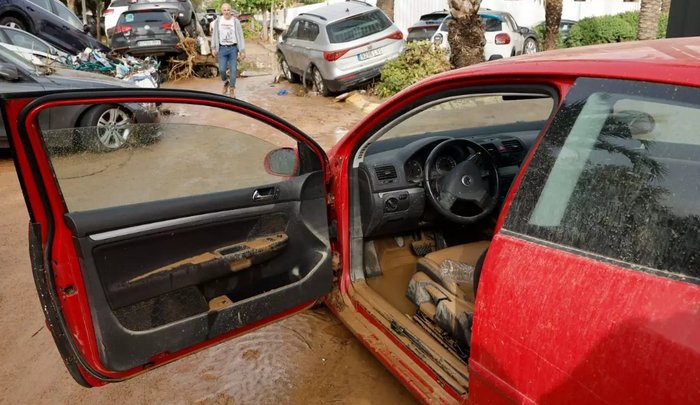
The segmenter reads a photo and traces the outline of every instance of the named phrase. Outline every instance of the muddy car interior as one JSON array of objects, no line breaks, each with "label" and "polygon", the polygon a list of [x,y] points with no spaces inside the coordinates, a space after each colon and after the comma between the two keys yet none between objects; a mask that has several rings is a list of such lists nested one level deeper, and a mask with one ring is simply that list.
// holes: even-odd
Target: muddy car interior
[{"label": "muddy car interior", "polygon": [[355,154],[351,196],[360,208],[350,215],[353,225],[351,258],[353,286],[372,314],[419,356],[434,366],[435,371],[458,392],[465,392],[468,386],[467,363],[470,347],[470,333],[480,269],[501,208],[510,186],[557,103],[555,94],[544,88],[533,88],[465,95],[443,95],[426,104],[402,112],[366,140]]}]

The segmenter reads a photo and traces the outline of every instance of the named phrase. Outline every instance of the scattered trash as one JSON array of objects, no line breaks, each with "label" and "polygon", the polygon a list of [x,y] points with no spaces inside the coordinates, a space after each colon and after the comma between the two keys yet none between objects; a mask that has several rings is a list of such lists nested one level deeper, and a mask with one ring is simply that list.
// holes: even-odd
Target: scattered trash
[{"label": "scattered trash", "polygon": [[159,84],[157,79],[160,63],[157,59],[150,57],[143,59],[139,59],[129,55],[117,56],[112,54],[108,55],[104,53],[87,47],[84,51],[74,56],[65,56],[59,61],[67,67],[75,70],[93,72],[105,74],[120,79],[131,82],[140,87],[147,88],[157,88]]},{"label": "scattered trash", "polygon": [[277,92],[277,95],[282,96],[289,94],[287,93],[289,92],[285,89],[282,89]]}]

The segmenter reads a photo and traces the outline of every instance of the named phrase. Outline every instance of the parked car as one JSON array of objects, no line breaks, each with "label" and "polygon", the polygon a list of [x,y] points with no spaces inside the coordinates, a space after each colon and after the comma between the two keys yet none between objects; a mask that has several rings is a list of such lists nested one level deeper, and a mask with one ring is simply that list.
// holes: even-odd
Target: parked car
[{"label": "parked car", "polygon": [[432,38],[442,23],[444,19],[450,15],[449,11],[444,10],[422,15],[419,19],[419,21],[407,29],[408,33],[406,40],[408,42],[427,40],[432,40]]},{"label": "parked car", "polygon": [[112,0],[107,8],[103,11],[104,21],[104,27],[106,35],[109,39],[113,35],[113,31],[119,18],[121,14],[129,9],[129,5],[128,0]]},{"label": "parked car", "polygon": [[[700,370],[700,271],[697,245],[700,241],[700,142],[694,129],[700,125],[700,87],[698,38],[679,38],[560,50],[453,70],[418,83],[379,107],[327,152],[293,125],[257,107],[211,93],[113,90],[96,94],[50,91],[3,98],[3,115],[24,130],[12,134],[16,165],[30,215],[29,242],[32,269],[47,323],[71,376],[83,386],[97,386],[134,376],[311,307],[321,299],[408,389],[424,403],[636,403],[700,404],[697,380]],[[234,175],[220,169],[262,147],[258,135],[235,138],[236,147],[216,157],[220,142],[197,142],[199,153],[186,153],[170,144],[129,159],[158,159],[164,171],[157,173],[159,186],[168,180],[185,185],[190,194],[152,195],[153,182],[127,182],[126,162],[97,181],[89,176],[62,178],[54,173],[56,164],[72,163],[47,153],[33,117],[47,108],[90,102],[103,107],[105,98],[129,102],[159,102],[220,109],[220,114],[240,114],[287,135],[295,148],[283,148],[271,143],[264,161],[247,162],[278,176],[278,182],[248,183],[251,170]],[[84,191],[89,181],[115,196],[150,196],[145,199],[93,206]],[[64,202],[76,192],[85,204],[77,211]],[[185,121],[177,134],[205,130]],[[193,184],[222,185],[203,194]],[[202,182],[202,167],[211,168]]]},{"label": "parked car", "polygon": [[[116,103],[89,107],[85,105],[57,109],[50,115],[43,115],[41,121],[42,127],[51,129],[93,127],[95,131],[88,134],[91,138],[86,137],[86,132],[76,133],[73,139],[64,138],[65,143],[53,146],[72,148],[80,141],[81,146],[106,151],[117,149],[123,145],[132,133],[128,125],[138,123],[155,123],[160,115],[154,105],[141,103]],[[137,88],[130,83],[103,75],[53,66],[49,69],[34,65],[15,53],[0,45],[0,97],[9,98],[17,94],[37,92],[52,92],[81,89],[90,90],[105,88]],[[0,121],[0,148],[8,148],[8,139],[5,126]]]},{"label": "parked car", "polygon": [[57,48],[70,54],[77,54],[87,48],[97,49],[103,51],[108,51],[109,49],[91,36],[84,32],[86,28],[78,18],[65,6],[56,0],[0,0],[0,25],[8,26],[29,32],[48,42]]},{"label": "parked car", "polygon": [[196,35],[196,31],[197,17],[196,19],[194,8],[190,0],[129,0],[129,11],[143,10],[148,9],[166,9],[172,14],[184,32],[185,32],[194,37]]},{"label": "parked car", "polygon": [[21,56],[31,63],[44,65],[58,62],[63,57],[68,55],[64,52],[58,51],[57,49],[39,38],[25,31],[5,26],[0,26],[0,44]]},{"label": "parked car", "polygon": [[285,78],[291,82],[298,82],[305,72],[320,93],[326,95],[355,87],[378,77],[385,62],[398,56],[403,46],[403,34],[387,17],[380,9],[359,1],[352,1],[324,6],[307,13],[302,13],[293,20],[277,46],[279,63]]},{"label": "parked car", "polygon": [[111,41],[111,47],[115,50],[129,53],[135,56],[162,56],[168,54],[176,54],[181,52],[177,47],[180,40],[173,29],[174,20],[168,10],[161,9],[127,11],[121,15],[114,29]]},{"label": "parked car", "polygon": [[[500,59],[518,55],[536,53],[539,49],[536,32],[530,28],[518,26],[513,17],[507,12],[484,9],[478,13],[484,26],[486,43],[484,47],[484,54],[486,61]],[[450,46],[448,40],[449,25],[452,17],[446,14],[436,31],[432,34],[431,39],[435,44],[449,51]],[[408,30],[413,28],[424,31],[424,36],[432,31],[433,24],[428,25],[420,22]],[[432,14],[438,17],[443,14],[438,12]]]}]

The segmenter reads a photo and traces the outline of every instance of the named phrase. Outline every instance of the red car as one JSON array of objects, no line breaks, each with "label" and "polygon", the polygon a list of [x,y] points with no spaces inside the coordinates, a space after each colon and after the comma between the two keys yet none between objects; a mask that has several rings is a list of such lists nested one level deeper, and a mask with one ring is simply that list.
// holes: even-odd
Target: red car
[{"label": "red car", "polygon": [[[700,50],[697,37],[566,50],[483,64],[435,76],[393,97],[349,132],[329,153],[289,123],[245,102],[212,94],[175,90],[114,90],[4,96],[2,102],[17,168],[30,213],[29,235],[33,272],[49,328],[72,376],[83,386],[97,386],[125,379],[315,305],[323,301],[414,395],[426,403],[647,403],[700,404],[700,274]],[[109,154],[54,149],[50,140],[63,134],[41,129],[37,116],[67,104],[158,103],[174,112],[159,123],[160,143],[133,149],[128,144]],[[195,118],[204,110],[216,111],[216,122],[197,124]]]}]

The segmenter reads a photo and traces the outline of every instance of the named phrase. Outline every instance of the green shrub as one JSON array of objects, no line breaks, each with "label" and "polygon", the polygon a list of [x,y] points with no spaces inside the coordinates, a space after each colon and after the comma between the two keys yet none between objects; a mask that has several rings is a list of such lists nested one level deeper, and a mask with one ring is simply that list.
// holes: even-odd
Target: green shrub
[{"label": "green shrub", "polygon": [[[636,11],[632,11],[611,16],[591,17],[582,19],[572,27],[565,45],[569,47],[608,43],[633,40],[637,37],[640,12]],[[664,13],[660,16],[658,25],[657,38],[665,38],[668,22],[668,14]]]},{"label": "green shrub", "polygon": [[612,43],[617,42],[634,40],[636,37],[636,26],[631,25],[627,19],[616,16],[602,16],[585,18],[581,20],[571,28],[566,43],[567,47],[573,47],[597,44]]},{"label": "green shrub", "polygon": [[241,23],[244,35],[244,38],[248,39],[253,38],[258,38],[261,36],[262,28],[262,24],[253,18],[249,19],[251,20]]},{"label": "green shrub", "polygon": [[[539,24],[533,28],[537,36],[538,43],[539,43],[541,48],[544,49],[545,40],[546,32],[546,28],[545,24]],[[557,36],[556,44],[556,48],[562,48],[565,46],[562,34],[559,32]]]},{"label": "green shrub", "polygon": [[399,57],[386,63],[381,73],[381,78],[376,89],[377,95],[381,97],[388,97],[397,93],[407,87],[429,76],[449,70],[451,68],[446,51],[434,45],[430,41],[407,42],[403,51]]}]

